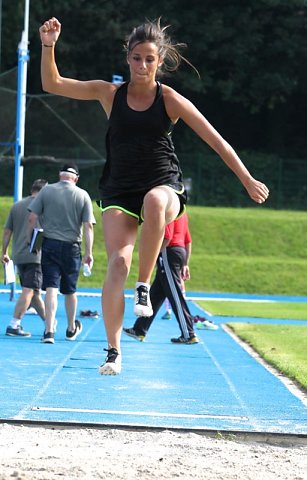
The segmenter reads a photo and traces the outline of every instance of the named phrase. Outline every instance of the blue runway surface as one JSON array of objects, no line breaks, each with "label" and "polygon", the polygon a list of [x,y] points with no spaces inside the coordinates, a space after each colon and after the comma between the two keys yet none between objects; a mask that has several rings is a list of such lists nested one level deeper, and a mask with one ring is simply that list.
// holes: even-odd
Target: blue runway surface
[{"label": "blue runway surface", "polygon": [[[5,329],[11,317],[15,302],[9,302],[9,292],[0,293],[1,309],[1,321],[0,342],[1,354],[0,377],[0,420],[5,420],[122,426],[174,428],[202,430],[278,433],[307,435],[306,402],[288,389],[284,383],[263,366],[235,341],[222,327],[225,322],[238,320],[231,317],[212,317],[221,327],[217,331],[197,330],[201,343],[193,345],[175,345],[170,343],[170,338],[180,334],[176,320],[161,320],[162,310],[155,320],[145,342],[141,343],[123,335],[122,340],[123,370],[119,376],[100,376],[97,369],[105,357],[106,340],[102,317],[96,319],[82,318],[83,332],[74,343],[65,340],[66,323],[63,298],[59,295],[58,326],[54,345],[39,343],[43,330],[43,321],[36,315],[25,315],[22,326],[33,334],[30,338],[14,338],[5,336]],[[78,310],[101,310],[99,290],[92,290],[89,295],[79,295]],[[127,294],[124,326],[131,327],[134,322],[131,294]],[[204,314],[191,299],[188,303],[193,314]],[[307,325],[307,322],[290,321],[285,323]],[[209,296],[199,293],[192,296],[197,298]],[[256,320],[240,318],[243,322]],[[306,297],[300,297],[301,301],[307,301]]]}]

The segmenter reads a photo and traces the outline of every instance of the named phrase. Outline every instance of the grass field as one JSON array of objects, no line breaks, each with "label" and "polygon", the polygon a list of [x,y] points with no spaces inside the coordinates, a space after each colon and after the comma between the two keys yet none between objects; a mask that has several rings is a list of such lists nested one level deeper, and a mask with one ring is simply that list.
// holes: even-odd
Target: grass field
[{"label": "grass field", "polygon": [[241,301],[213,301],[209,300],[207,301],[201,301],[197,302],[206,310],[209,311],[212,315],[225,316],[254,317],[261,318],[273,318],[299,320],[307,320],[307,304],[302,302],[265,302],[259,301],[255,302]]},{"label": "grass field", "polygon": [[[276,211],[256,206],[249,209],[219,208],[210,208],[189,206],[188,211],[193,242],[192,258],[190,262],[191,280],[186,284],[187,291],[224,292],[291,295],[300,295],[307,296],[307,212]],[[232,327],[236,333],[253,346],[264,358],[307,390],[307,356],[306,351],[307,327],[260,325],[234,323]],[[307,304],[298,302],[290,303],[211,302],[207,301],[202,306],[216,315],[307,320]],[[97,222],[95,229],[94,256],[95,261],[92,276],[86,278],[81,275],[79,281],[79,287],[101,287],[106,270],[106,260],[99,208],[94,203],[94,210]],[[0,220],[3,226],[12,202],[12,198],[1,197]],[[137,277],[137,245],[128,282],[126,288],[133,288]]]},{"label": "grass field", "polygon": [[[307,303],[299,302],[260,302],[212,301],[198,301],[198,304],[204,309],[214,315],[221,316],[225,316],[225,322],[240,338],[251,346],[264,359],[271,365],[288,377],[295,381],[297,385],[307,392],[307,326],[286,325],[286,320],[307,320]],[[227,317],[247,317],[276,319],[285,320],[285,324],[271,325],[242,322],[228,323]]]},{"label": "grass field", "polygon": [[259,353],[261,357],[289,378],[295,381],[297,385],[307,392],[307,326],[271,325],[265,325],[246,323],[229,323],[228,326],[243,340]]},{"label": "grass field", "polygon": [[[212,208],[188,206],[188,211],[193,242],[193,249],[190,263],[191,279],[185,288],[190,291],[226,292],[291,295],[307,295],[307,212],[276,211],[256,206],[250,209]],[[79,287],[101,287],[107,264],[101,224],[101,215],[95,203],[94,210],[97,222],[95,229],[93,276],[85,278],[81,275],[79,281]],[[133,288],[137,277],[138,250],[136,246],[132,267],[126,288]],[[12,199],[0,196],[0,222],[4,224]]]}]

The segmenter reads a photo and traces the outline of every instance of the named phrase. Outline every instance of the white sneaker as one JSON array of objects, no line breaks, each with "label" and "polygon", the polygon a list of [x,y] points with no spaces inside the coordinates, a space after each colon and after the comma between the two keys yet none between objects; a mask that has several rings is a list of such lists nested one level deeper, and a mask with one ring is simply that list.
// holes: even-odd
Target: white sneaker
[{"label": "white sneaker", "polygon": [[102,375],[116,375],[120,373],[121,371],[121,357],[117,350],[117,349],[112,347],[112,348],[107,349],[103,349],[108,352],[104,365],[103,363],[99,368],[99,373]]},{"label": "white sneaker", "polygon": [[134,314],[139,317],[150,317],[153,315],[153,311],[150,299],[149,291],[149,287],[145,284],[137,284],[137,286],[135,290],[134,307]]},{"label": "white sneaker", "polygon": [[34,307],[29,307],[25,313],[25,315],[37,315],[37,312]]},{"label": "white sneaker", "polygon": [[196,328],[199,329],[213,330],[217,330],[219,328],[216,324],[209,320],[206,319],[202,321],[198,321],[196,324]]}]

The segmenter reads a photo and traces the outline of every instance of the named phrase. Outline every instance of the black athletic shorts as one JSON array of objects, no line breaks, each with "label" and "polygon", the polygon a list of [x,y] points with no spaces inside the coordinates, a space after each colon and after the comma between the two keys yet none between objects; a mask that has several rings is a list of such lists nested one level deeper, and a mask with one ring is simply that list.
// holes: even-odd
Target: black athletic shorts
[{"label": "black athletic shorts", "polygon": [[[144,198],[146,194],[149,190],[144,191],[115,195],[102,200],[97,200],[97,205],[101,208],[102,212],[111,209],[116,209],[121,210],[130,215],[136,218],[140,224],[144,221],[143,214],[143,206]],[[186,191],[183,188],[182,191],[177,190],[173,185],[165,185],[174,189],[178,196],[180,201],[180,211],[178,217],[182,215],[185,210],[185,206],[187,199]]]}]

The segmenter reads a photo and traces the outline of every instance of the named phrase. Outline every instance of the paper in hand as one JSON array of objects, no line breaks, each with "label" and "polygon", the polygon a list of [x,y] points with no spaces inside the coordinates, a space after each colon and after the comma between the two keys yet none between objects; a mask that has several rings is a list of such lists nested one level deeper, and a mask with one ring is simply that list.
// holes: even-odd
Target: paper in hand
[{"label": "paper in hand", "polygon": [[12,283],[14,283],[16,279],[15,272],[14,264],[12,260],[9,260],[9,262],[4,263],[4,282],[6,285]]}]

